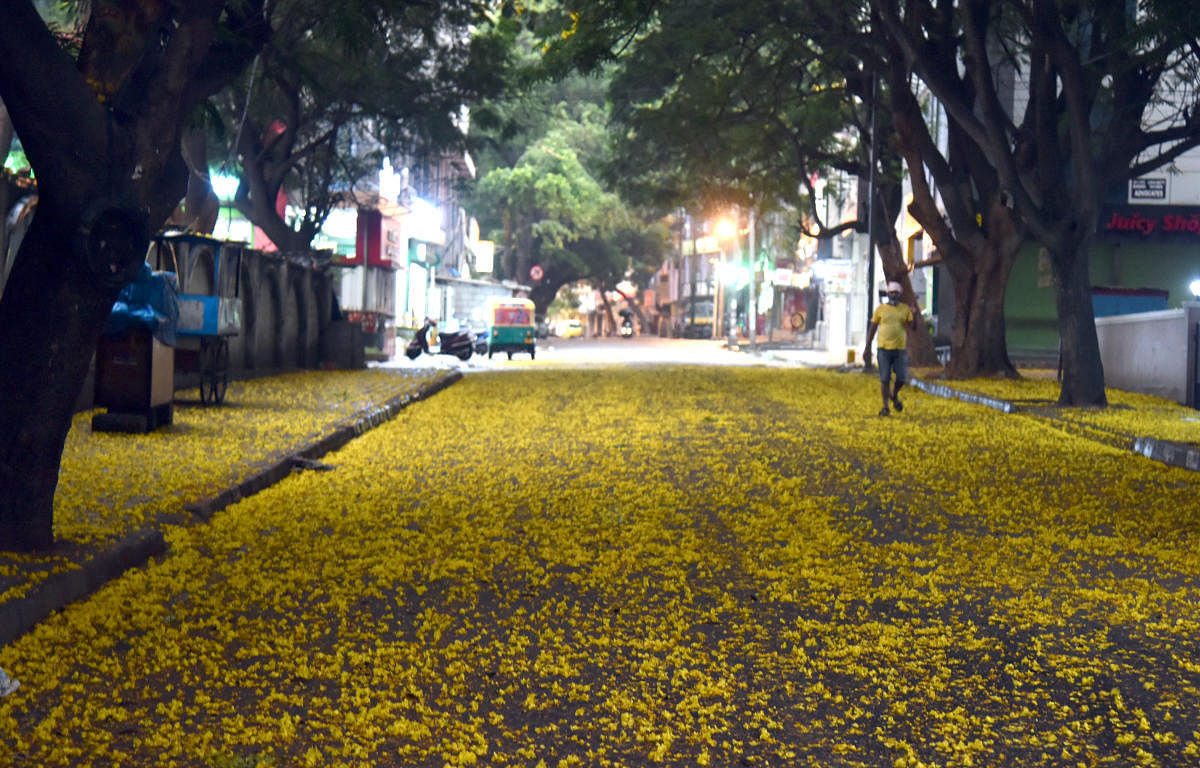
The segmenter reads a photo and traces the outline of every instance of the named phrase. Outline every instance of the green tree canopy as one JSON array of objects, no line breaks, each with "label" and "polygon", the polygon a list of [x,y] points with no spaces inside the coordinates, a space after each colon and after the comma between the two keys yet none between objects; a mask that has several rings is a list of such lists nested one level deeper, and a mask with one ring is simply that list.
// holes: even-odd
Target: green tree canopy
[{"label": "green tree canopy", "polygon": [[[495,92],[502,85],[509,47],[501,17],[485,14],[474,0],[455,0],[433,4],[384,2],[322,3],[309,0],[282,0],[269,43],[241,80],[218,98],[221,129],[215,134],[223,143],[214,152],[231,159],[240,182],[235,200],[240,211],[284,250],[306,248],[335,204],[355,202],[354,191],[370,185],[385,155],[433,153],[463,145],[463,105]],[[279,214],[275,203],[282,192],[298,215],[290,221]]]},{"label": "green tree canopy", "polygon": [[1064,405],[1104,405],[1107,401],[1090,293],[1089,252],[1105,198],[1129,178],[1162,167],[1200,143],[1200,104],[1195,87],[1200,66],[1200,23],[1189,4],[1175,0],[1153,0],[1133,6],[1096,0],[1022,0],[1000,4],[972,2],[949,5],[931,0],[872,0],[872,7],[895,53],[940,101],[970,156],[986,161],[1006,202],[1033,238],[1048,250],[1051,266],[1058,319],[1063,375],[1059,402]]},{"label": "green tree canopy", "polygon": [[[648,275],[648,264],[661,257],[667,236],[664,228],[626,204],[601,174],[611,160],[607,128],[608,112],[603,99],[607,83],[604,78],[571,74],[558,80],[526,77],[517,89],[473,112],[473,146],[480,146],[480,178],[470,198],[482,225],[500,245],[500,276],[529,284],[531,265],[541,266],[544,276],[531,287],[540,312],[547,309],[561,286],[579,280],[590,280],[597,288],[611,288],[624,279]],[[526,61],[527,71],[534,72],[541,62],[533,53]],[[525,36],[526,50],[532,50],[532,38]]]}]

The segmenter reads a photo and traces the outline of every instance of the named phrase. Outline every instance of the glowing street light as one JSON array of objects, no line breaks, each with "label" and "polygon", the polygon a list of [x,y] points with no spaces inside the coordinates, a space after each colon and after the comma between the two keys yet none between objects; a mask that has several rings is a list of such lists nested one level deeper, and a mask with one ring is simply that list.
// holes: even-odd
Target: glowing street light
[{"label": "glowing street light", "polygon": [[736,220],[724,216],[716,222],[716,234],[721,244],[722,265],[718,275],[718,298],[714,303],[714,314],[723,317],[727,338],[727,343],[730,348],[736,348],[736,335],[735,331],[736,311],[733,305],[735,299],[728,288],[738,282],[737,267],[733,262],[733,253],[726,257],[726,245],[735,246],[739,234]]},{"label": "glowing street light", "polygon": [[735,238],[737,234],[736,224],[731,220],[727,218],[722,218],[717,222],[716,229],[717,236],[722,240],[731,240]]}]

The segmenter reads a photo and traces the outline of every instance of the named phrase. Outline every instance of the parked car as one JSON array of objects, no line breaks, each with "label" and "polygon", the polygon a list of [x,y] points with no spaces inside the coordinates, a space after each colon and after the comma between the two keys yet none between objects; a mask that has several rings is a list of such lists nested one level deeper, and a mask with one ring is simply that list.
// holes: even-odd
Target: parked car
[{"label": "parked car", "polygon": [[550,334],[550,326],[548,320],[543,316],[539,316],[536,321],[535,326],[535,334],[537,338],[542,339],[548,338]]},{"label": "parked car", "polygon": [[559,335],[562,338],[574,338],[583,336],[583,327],[581,321],[577,319],[570,319],[561,328]]}]

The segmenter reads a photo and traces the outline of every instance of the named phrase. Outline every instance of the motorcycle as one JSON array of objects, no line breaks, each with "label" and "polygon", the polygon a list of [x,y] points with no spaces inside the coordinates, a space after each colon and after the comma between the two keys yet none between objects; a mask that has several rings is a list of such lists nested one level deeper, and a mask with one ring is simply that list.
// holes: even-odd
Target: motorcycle
[{"label": "motorcycle", "polygon": [[619,334],[621,337],[630,338],[633,336],[634,329],[631,319],[626,318],[619,328]]},{"label": "motorcycle", "polygon": [[[471,333],[466,332],[438,333],[436,323],[427,318],[422,326],[408,343],[405,350],[405,355],[410,359],[415,359],[424,352],[430,354],[446,354],[455,356],[464,361],[468,360],[475,350],[475,340]],[[437,340],[436,344],[430,343],[435,336]]]}]

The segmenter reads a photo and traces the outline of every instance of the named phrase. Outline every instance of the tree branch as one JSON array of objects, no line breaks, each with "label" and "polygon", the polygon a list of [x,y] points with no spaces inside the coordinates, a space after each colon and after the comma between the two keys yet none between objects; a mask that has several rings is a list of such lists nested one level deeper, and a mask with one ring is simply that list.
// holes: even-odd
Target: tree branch
[{"label": "tree branch", "polygon": [[[51,188],[66,180],[87,178],[79,169],[80,164],[103,165],[109,153],[107,130],[108,115],[66,53],[62,51],[30,0],[15,0],[7,4],[0,32],[0,98],[7,104],[14,128],[37,175],[51,182]],[[55,93],[55,99],[46,98],[47,93]]]}]

